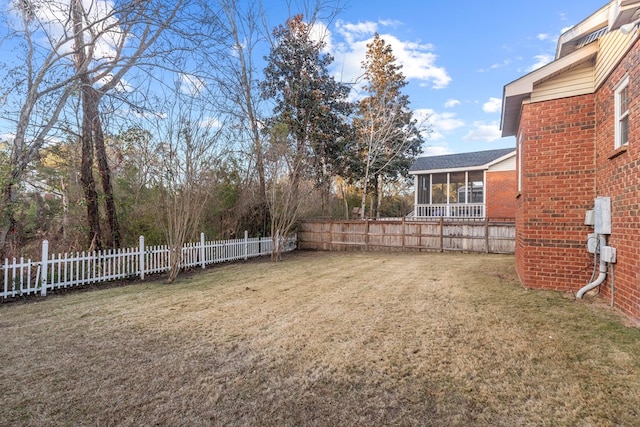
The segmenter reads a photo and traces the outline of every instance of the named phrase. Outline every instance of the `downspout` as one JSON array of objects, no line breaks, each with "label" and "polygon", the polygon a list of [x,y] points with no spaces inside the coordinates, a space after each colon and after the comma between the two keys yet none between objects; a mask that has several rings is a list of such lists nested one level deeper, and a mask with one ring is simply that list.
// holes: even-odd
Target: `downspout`
[{"label": "downspout", "polygon": [[[603,259],[600,251],[599,274],[595,281],[589,283],[579,290],[575,297],[581,300],[585,293],[598,286],[602,284],[606,278],[607,274],[607,263]],[[601,251],[603,247],[606,246],[606,236],[600,233],[599,238],[599,250]]]}]

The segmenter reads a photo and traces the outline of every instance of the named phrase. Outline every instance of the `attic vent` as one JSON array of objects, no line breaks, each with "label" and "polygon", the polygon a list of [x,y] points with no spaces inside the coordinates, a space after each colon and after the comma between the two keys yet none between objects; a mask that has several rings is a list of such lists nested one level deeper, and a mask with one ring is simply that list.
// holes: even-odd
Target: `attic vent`
[{"label": "attic vent", "polygon": [[576,49],[579,49],[595,41],[601,36],[605,34],[608,30],[608,27],[604,27],[591,33],[583,37],[576,42]]}]

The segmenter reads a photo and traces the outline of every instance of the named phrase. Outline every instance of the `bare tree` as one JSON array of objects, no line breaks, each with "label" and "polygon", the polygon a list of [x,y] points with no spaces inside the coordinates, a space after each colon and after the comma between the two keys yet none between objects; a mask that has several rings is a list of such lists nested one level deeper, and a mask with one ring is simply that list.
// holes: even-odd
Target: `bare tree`
[{"label": "bare tree", "polygon": [[413,158],[421,152],[422,135],[409,107],[409,98],[400,91],[407,83],[393,54],[390,47],[377,33],[373,41],[367,45],[368,50],[363,65],[365,71],[364,77],[367,84],[364,89],[370,94],[359,102],[359,115],[354,121],[357,134],[357,155],[352,170],[360,174],[362,191],[360,212],[361,218],[365,217],[366,202],[369,185],[373,184],[377,198],[377,204],[371,199],[372,213],[379,205],[385,176],[394,178],[406,174]]},{"label": "bare tree", "polygon": [[[6,255],[8,233],[16,227],[16,221],[14,211],[20,185],[30,164],[38,157],[40,150],[57,124],[68,99],[77,88],[77,79],[67,65],[71,62],[72,52],[67,48],[73,39],[72,34],[64,33],[54,37],[46,32],[46,25],[37,18],[37,6],[29,2],[16,2],[14,13],[5,15],[7,32],[3,39],[3,44],[10,45],[21,43],[21,57],[17,64],[5,64],[10,78],[4,80],[1,97],[8,101],[2,115],[5,120],[14,124],[15,130],[10,144],[6,178],[3,183],[0,213],[0,256]],[[47,42],[43,49],[42,40]]]},{"label": "bare tree", "polygon": [[284,243],[299,220],[312,203],[313,189],[313,182],[308,175],[309,171],[304,154],[288,141],[288,132],[286,124],[279,124],[272,127],[268,149],[265,158],[265,164],[267,191],[267,200],[269,205],[272,246],[271,258],[275,261],[280,260],[285,246]]},{"label": "bare tree", "polygon": [[[83,115],[81,128],[82,154],[82,180],[87,206],[87,215],[91,235],[96,247],[100,248],[103,240],[100,225],[97,194],[92,170],[94,151],[101,180],[110,235],[110,247],[120,247],[120,232],[111,179],[111,175],[106,152],[103,127],[99,112],[100,99],[106,94],[118,89],[129,70],[149,55],[159,53],[150,51],[151,47],[172,22],[183,2],[179,0],[171,5],[151,0],[141,0],[124,4],[120,7],[100,6],[100,2],[92,1],[88,6],[81,0],[72,0],[70,6],[74,38],[74,66],[80,82]],[[135,46],[129,41],[136,39]]]},{"label": "bare tree", "polygon": [[172,282],[178,276],[182,263],[182,249],[187,239],[194,237],[204,208],[211,195],[209,179],[221,162],[223,149],[219,141],[223,128],[217,118],[206,116],[204,107],[200,100],[187,98],[178,100],[169,107],[156,115],[155,125],[159,148],[162,158],[162,174],[160,178],[162,219],[166,238],[170,249],[171,267],[167,281]]},{"label": "bare tree", "polygon": [[105,146],[103,126],[98,113],[101,100],[107,93],[124,99],[131,88],[125,77],[134,66],[147,65],[171,49],[150,51],[163,33],[172,23],[184,4],[184,0],[169,2],[162,0],[140,0],[116,3],[103,0],[61,0],[55,1],[26,0],[13,2],[13,9],[6,14],[8,29],[2,42],[16,49],[24,56],[14,64],[5,64],[10,70],[2,95],[11,100],[2,117],[15,123],[9,178],[2,188],[3,207],[0,222],[0,253],[5,248],[7,232],[15,225],[13,209],[17,194],[17,187],[30,164],[36,159],[41,148],[59,129],[71,130],[70,125],[62,120],[68,100],[77,93],[81,94],[82,114],[80,128],[83,150],[82,180],[85,191],[91,236],[101,241],[100,223],[98,215],[97,196],[92,170],[94,154],[96,158],[104,195],[112,246],[119,246],[119,228]]},{"label": "bare tree", "polygon": [[215,72],[214,79],[223,96],[219,108],[238,125],[234,127],[239,140],[248,140],[250,161],[247,165],[248,177],[257,176],[258,187],[257,194],[257,218],[262,228],[269,220],[265,175],[263,134],[261,130],[264,122],[262,115],[264,101],[260,97],[259,79],[256,64],[260,47],[267,44],[267,29],[261,1],[251,2],[243,6],[236,0],[219,0],[219,5],[222,12],[218,30],[221,31],[223,39],[221,44],[227,51],[210,59],[215,61]]}]

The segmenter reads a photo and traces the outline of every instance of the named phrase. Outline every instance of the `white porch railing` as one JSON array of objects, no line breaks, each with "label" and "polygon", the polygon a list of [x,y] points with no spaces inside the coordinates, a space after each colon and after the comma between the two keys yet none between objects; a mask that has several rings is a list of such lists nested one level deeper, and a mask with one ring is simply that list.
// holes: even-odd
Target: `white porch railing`
[{"label": "white porch railing", "polygon": [[[45,296],[49,290],[73,287],[94,283],[138,277],[143,280],[146,274],[159,273],[170,270],[170,248],[166,245],[146,246],[142,235],[138,247],[102,251],[49,254],[48,242],[43,240],[41,261],[21,258],[6,259],[0,265],[0,302],[8,298],[37,294]],[[222,241],[206,241],[203,233],[199,242],[188,243],[183,246],[180,268],[197,267],[203,268],[210,264],[243,259],[271,254],[274,241],[271,237],[249,238],[245,231],[244,239],[238,239]],[[296,236],[276,241],[275,245],[283,245],[283,252],[294,250],[297,243]]]},{"label": "white porch railing", "polygon": [[416,205],[415,212],[415,217],[430,218],[437,218],[441,217],[448,218],[485,218],[485,204],[479,203],[477,204],[427,204]]}]

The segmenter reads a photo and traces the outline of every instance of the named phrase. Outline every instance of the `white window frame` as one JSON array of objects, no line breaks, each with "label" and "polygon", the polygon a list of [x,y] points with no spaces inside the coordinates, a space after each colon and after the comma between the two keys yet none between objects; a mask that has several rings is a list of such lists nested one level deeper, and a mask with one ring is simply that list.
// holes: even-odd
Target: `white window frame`
[{"label": "white window frame", "polygon": [[[615,89],[614,103],[615,105],[615,139],[614,148],[616,149],[628,145],[629,105],[629,98],[628,94],[629,76],[625,76]],[[622,103],[623,99],[622,94],[626,89],[626,109],[622,111]],[[623,140],[623,133],[622,129],[626,124],[626,140]]]}]

